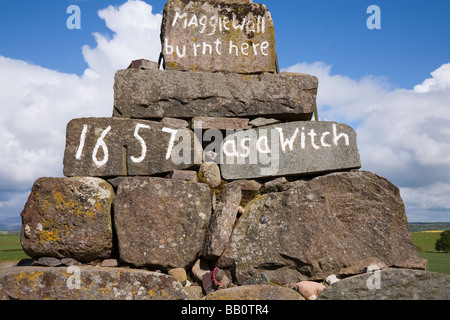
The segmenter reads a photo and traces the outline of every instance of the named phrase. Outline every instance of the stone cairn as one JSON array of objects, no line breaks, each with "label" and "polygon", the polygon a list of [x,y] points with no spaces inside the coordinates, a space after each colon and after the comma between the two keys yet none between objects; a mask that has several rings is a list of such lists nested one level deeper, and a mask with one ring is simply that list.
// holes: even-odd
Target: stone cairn
[{"label": "stone cairn", "polygon": [[315,299],[325,287],[325,281],[332,282],[357,274],[366,274],[367,267],[425,269],[425,261],[419,258],[410,236],[403,204],[398,188],[382,177],[359,170],[361,166],[355,131],[347,125],[334,122],[311,121],[316,109],[318,78],[308,75],[278,71],[273,20],[266,6],[248,0],[198,1],[169,0],[164,10],[161,34],[162,52],[159,64],[145,60],[134,60],[128,68],[115,74],[113,118],[76,118],[68,124],[64,160],[64,178],[41,178],[35,182],[22,214],[21,242],[24,250],[34,260],[30,265],[3,270],[0,274],[0,299],[202,299],[206,294],[206,299]]}]

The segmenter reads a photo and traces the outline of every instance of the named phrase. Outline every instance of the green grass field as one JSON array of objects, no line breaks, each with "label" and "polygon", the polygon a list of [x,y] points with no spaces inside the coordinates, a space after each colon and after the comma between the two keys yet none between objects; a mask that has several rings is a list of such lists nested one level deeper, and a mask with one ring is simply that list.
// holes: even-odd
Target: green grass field
[{"label": "green grass field", "polygon": [[435,249],[435,244],[436,242],[440,237],[441,232],[414,232],[413,231],[412,236],[413,241],[419,252],[436,252]]},{"label": "green grass field", "polygon": [[20,234],[0,234],[0,261],[19,260],[29,257],[23,252],[20,242]]},{"label": "green grass field", "polygon": [[412,237],[413,241],[419,252],[419,256],[423,258],[428,260],[428,271],[447,274],[450,275],[450,253],[444,253],[436,252],[435,247],[436,242],[440,237],[441,232],[434,231],[436,232],[413,232]]},{"label": "green grass field", "polygon": [[423,252],[419,252],[419,256],[423,258],[428,260],[428,271],[450,275],[450,253],[435,253]]}]

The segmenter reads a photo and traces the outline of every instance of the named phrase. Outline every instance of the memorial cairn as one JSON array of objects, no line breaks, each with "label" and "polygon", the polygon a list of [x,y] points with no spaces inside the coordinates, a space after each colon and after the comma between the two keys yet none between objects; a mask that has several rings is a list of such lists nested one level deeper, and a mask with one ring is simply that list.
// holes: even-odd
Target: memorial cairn
[{"label": "memorial cairn", "polygon": [[[118,71],[115,76],[113,118],[76,118],[68,124],[64,160],[64,178],[40,178],[34,184],[22,214],[21,244],[33,261],[0,271],[0,299],[218,299],[315,299],[351,276],[361,274],[365,287],[374,266],[386,280],[392,270],[424,272],[425,264],[418,256],[410,236],[403,204],[398,188],[376,174],[358,170],[361,166],[355,130],[343,123],[312,121],[316,108],[318,79],[312,75],[278,72],[273,19],[265,5],[244,1],[201,1],[169,0],[164,10],[161,32],[162,49],[160,63],[143,60],[133,61],[128,69]],[[381,291],[365,289],[369,298]]]}]

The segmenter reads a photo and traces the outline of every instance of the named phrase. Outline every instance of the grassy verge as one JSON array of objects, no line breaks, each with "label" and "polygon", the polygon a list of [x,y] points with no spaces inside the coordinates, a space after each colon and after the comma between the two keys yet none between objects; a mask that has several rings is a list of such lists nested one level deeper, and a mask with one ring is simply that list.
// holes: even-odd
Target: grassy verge
[{"label": "grassy verge", "polygon": [[419,256],[427,260],[428,260],[428,271],[450,275],[450,253],[439,253],[423,252],[419,252]]},{"label": "grassy verge", "polygon": [[21,246],[20,241],[20,234],[0,234],[0,261],[20,260],[28,257],[24,252]]},{"label": "grassy verge", "polygon": [[436,252],[435,247],[435,243],[440,237],[441,231],[429,231],[425,232],[412,232],[412,239],[419,252],[419,256],[427,260],[428,260],[428,271],[446,274],[450,275],[450,253],[444,253]]},{"label": "grassy verge", "polygon": [[435,249],[435,245],[436,241],[440,238],[440,235],[442,231],[429,231],[425,232],[413,232],[412,235],[412,239],[414,244],[417,248],[419,252],[436,252]]}]

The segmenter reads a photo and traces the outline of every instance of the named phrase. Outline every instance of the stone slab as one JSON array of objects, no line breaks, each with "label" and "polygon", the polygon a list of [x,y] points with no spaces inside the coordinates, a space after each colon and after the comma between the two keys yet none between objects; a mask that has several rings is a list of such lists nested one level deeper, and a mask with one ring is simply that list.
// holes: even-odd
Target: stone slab
[{"label": "stone slab", "polygon": [[428,272],[420,270],[402,269],[388,269],[372,273],[368,273],[344,279],[326,288],[319,296],[319,300],[418,300],[450,300],[450,275]]},{"label": "stone slab", "polygon": [[0,270],[0,300],[187,300],[188,296],[181,283],[169,275],[143,270],[137,270],[121,268],[104,268],[86,266],[56,267],[17,267]]},{"label": "stone slab", "polygon": [[114,221],[117,234],[120,259],[124,262],[139,267],[149,267],[164,271],[175,268],[189,269],[199,257],[204,246],[204,242],[211,215],[211,206],[210,187],[205,184],[159,178],[143,177],[124,178],[118,188],[116,198],[114,202]]},{"label": "stone slab", "polygon": [[229,73],[184,72],[171,70],[154,70],[124,69],[117,72],[115,76],[114,93],[114,117],[145,119],[161,119],[165,117],[188,119],[195,117],[236,117],[240,118],[267,117],[283,120],[311,120],[316,104],[318,81],[316,77],[304,74],[290,73],[255,75],[244,75]]},{"label": "stone slab", "polygon": [[164,68],[185,71],[220,72],[233,72],[247,74],[267,72],[277,73],[277,56],[276,52],[274,24],[269,10],[262,4],[239,2],[169,0],[164,8],[161,35],[162,54],[164,58]]},{"label": "stone slab", "polygon": [[61,259],[66,258],[71,258],[84,262],[109,258],[113,250],[113,235],[111,217],[111,207],[114,197],[114,192],[112,186],[102,179],[86,177],[75,177],[73,178],[40,178],[33,185],[30,195],[22,213],[21,244],[26,254],[33,258],[50,257]]},{"label": "stone slab", "polygon": [[222,176],[224,180],[233,180],[295,175],[306,175],[360,168],[361,163],[357,145],[357,138],[356,133],[350,126],[333,122],[290,122],[239,132],[229,136],[223,141],[220,161]]},{"label": "stone slab", "polygon": [[242,196],[240,186],[233,186],[224,188],[221,195],[221,200],[218,204],[211,219],[205,242],[205,248],[203,256],[207,259],[212,260],[219,258],[225,249],[230,239],[236,220],[238,211]]},{"label": "stone slab", "polygon": [[238,129],[247,130],[252,128],[249,125],[249,119],[241,118],[234,118],[212,117],[196,117],[192,119],[192,123],[191,128],[195,130],[196,129],[201,129],[205,130],[209,129],[226,130],[240,130]]},{"label": "stone slab", "polygon": [[273,281],[286,284],[307,280],[322,280],[333,274],[337,274],[342,268],[358,264],[361,260],[371,257],[384,262],[388,267],[396,266],[401,262],[411,258],[419,259],[409,231],[404,203],[401,198],[399,189],[387,180],[370,172],[358,171],[334,173],[315,178],[286,191],[271,193],[259,196],[246,205],[244,213],[237,223],[227,248],[219,260],[218,268],[233,271],[233,277],[240,284],[260,273],[265,271],[269,272]]},{"label": "stone slab", "polygon": [[225,289],[216,291],[208,295],[205,300],[211,300],[209,301],[220,300],[224,301],[231,300],[242,300],[263,301],[292,300],[306,300],[299,293],[289,288],[279,286],[263,285],[245,285],[247,286],[242,286]]},{"label": "stone slab", "polygon": [[130,69],[134,68],[135,69],[149,70],[147,69],[154,70],[158,70],[158,63],[145,59],[140,59],[138,60],[133,60],[129,66],[128,68]]},{"label": "stone slab", "polygon": [[64,176],[89,176],[104,177],[148,175],[163,173],[191,168],[197,163],[201,163],[202,149],[192,131],[185,128],[176,129],[157,122],[141,120],[133,120],[120,118],[83,118],[71,120],[67,126],[66,139],[66,145],[64,157]]}]

